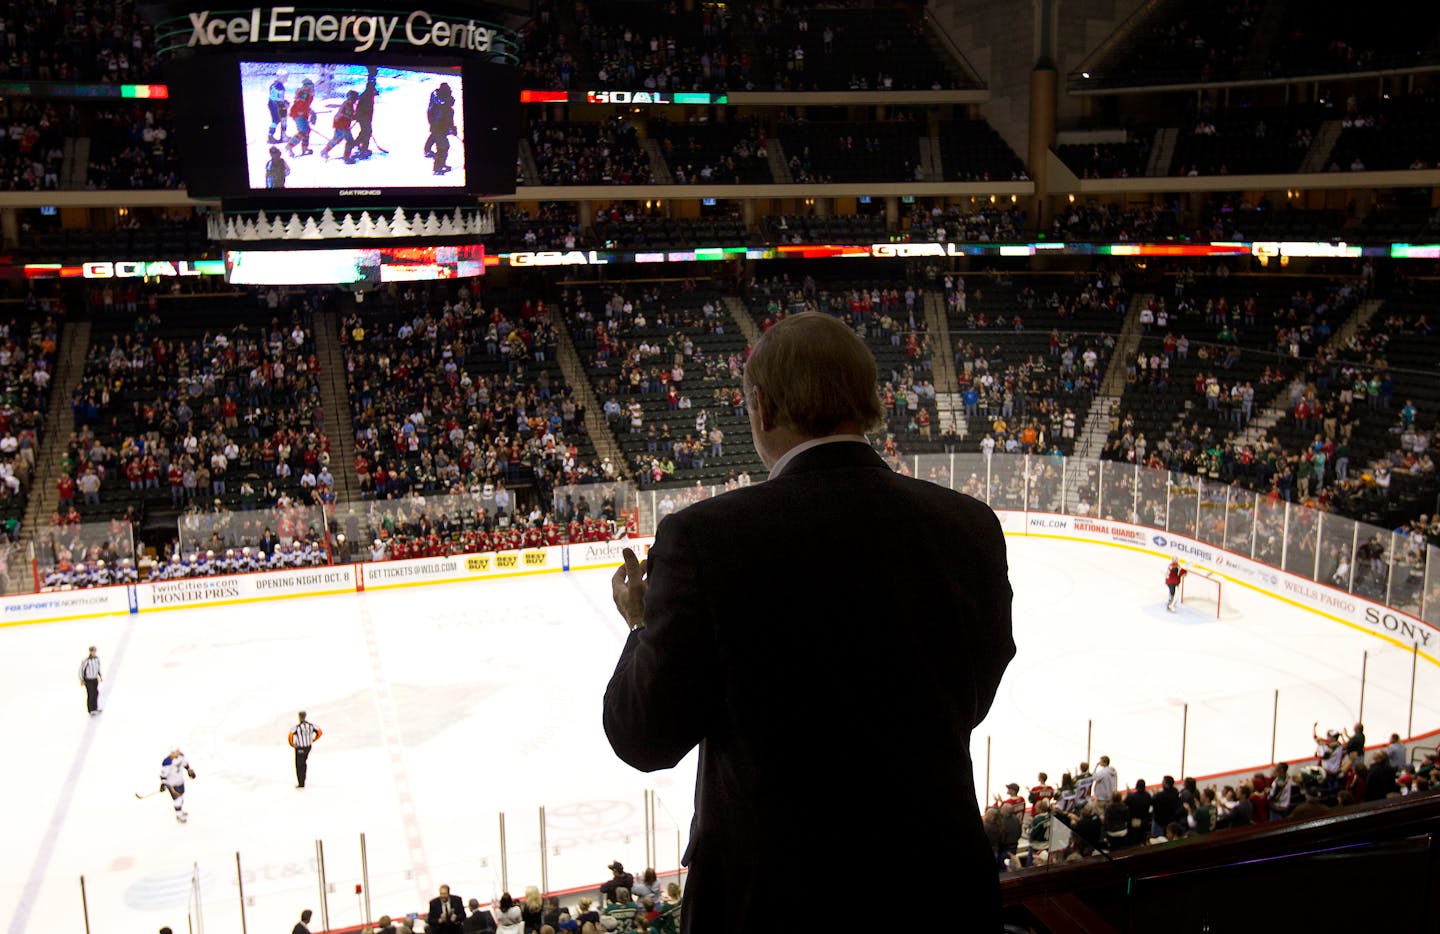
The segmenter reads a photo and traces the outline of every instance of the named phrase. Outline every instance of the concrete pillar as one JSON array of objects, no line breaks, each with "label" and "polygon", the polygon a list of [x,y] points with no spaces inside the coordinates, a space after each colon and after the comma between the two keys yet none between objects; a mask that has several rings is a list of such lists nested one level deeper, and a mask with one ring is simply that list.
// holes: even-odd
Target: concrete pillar
[{"label": "concrete pillar", "polygon": [[577,203],[577,210],[580,230],[587,233],[593,232],[594,226],[594,209],[593,202],[589,200],[582,200]]},{"label": "concrete pillar", "polygon": [[814,216],[823,218],[832,216],[833,212],[833,200],[828,197],[816,197],[814,200]]},{"label": "concrete pillar", "polygon": [[5,249],[17,249],[20,244],[20,226],[18,216],[18,210],[14,208],[4,208],[0,213],[0,244]]},{"label": "concrete pillar", "polygon": [[754,199],[750,198],[742,199],[742,220],[747,229],[753,229],[756,224],[756,211]]},{"label": "concrete pillar", "polygon": [[884,203],[886,230],[893,232],[899,230],[899,201],[898,196],[885,196]]},{"label": "concrete pillar", "polygon": [[1036,187],[1029,209],[1030,228],[1037,230],[1047,229],[1049,222],[1048,152],[1055,143],[1058,84],[1058,74],[1052,63],[1043,58],[1030,73],[1029,139],[1028,163],[1030,175]]}]

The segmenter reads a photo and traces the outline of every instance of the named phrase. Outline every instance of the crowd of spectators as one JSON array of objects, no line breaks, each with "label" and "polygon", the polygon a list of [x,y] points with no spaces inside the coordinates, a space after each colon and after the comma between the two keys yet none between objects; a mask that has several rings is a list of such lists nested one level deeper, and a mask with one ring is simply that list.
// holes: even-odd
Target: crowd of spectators
[{"label": "crowd of spectators", "polygon": [[1303,767],[1283,761],[1232,783],[1202,786],[1194,777],[1163,776],[1158,786],[1138,778],[1131,787],[1123,785],[1109,756],[1100,756],[1093,771],[1088,761],[1062,774],[1057,788],[1043,771],[1027,791],[1017,782],[1009,782],[984,811],[983,823],[1001,873],[1145,846],[1157,846],[1234,828],[1324,817],[1354,805],[1413,795],[1431,795],[1440,790],[1440,773],[1434,751],[1413,763],[1399,734],[1392,734],[1387,745],[1367,750],[1362,724],[1356,723],[1352,731],[1330,730],[1317,737],[1314,763]]},{"label": "crowd of spectators", "polygon": [[1082,179],[1097,178],[1118,178],[1141,177],[1145,175],[1151,152],[1153,131],[1133,132],[1125,142],[1060,145],[1056,147],[1057,154],[1076,175]]},{"label": "crowd of spectators", "polygon": [[675,182],[681,184],[719,184],[770,183],[774,181],[768,162],[769,141],[765,129],[757,119],[724,124],[651,122],[650,135],[657,140]]},{"label": "crowd of spectators", "polygon": [[[1260,0],[1233,0],[1223,4],[1177,3],[1159,8],[1124,39],[1115,53],[1099,68],[1092,66],[1094,82],[1109,86],[1122,86],[1227,80],[1239,76],[1246,63],[1264,5]],[[1091,71],[1084,76],[1090,81]]]},{"label": "crowd of spectators", "polygon": [[1051,237],[1058,240],[1099,242],[1112,241],[1154,242],[1172,237],[1180,231],[1178,203],[1166,206],[1124,207],[1114,204],[1081,204],[1077,202],[1056,211],[1051,226]]},{"label": "crowd of spectators", "polygon": [[653,181],[649,158],[640,145],[634,124],[623,117],[618,116],[598,124],[553,123],[537,119],[531,123],[529,141],[540,183],[545,185],[647,184]]},{"label": "crowd of spectators", "polygon": [[[1243,487],[1271,500],[1295,502],[1322,510],[1362,516],[1383,501],[1391,470],[1433,473],[1424,456],[1428,438],[1417,426],[1405,435],[1407,415],[1413,426],[1417,409],[1392,406],[1394,382],[1376,357],[1389,338],[1373,329],[1363,330],[1335,346],[1329,337],[1368,292],[1367,279],[1337,281],[1323,289],[1297,288],[1288,300],[1268,306],[1253,295],[1222,294],[1191,303],[1182,295],[1172,310],[1160,299],[1150,311],[1158,339],[1128,364],[1131,384],[1142,395],[1162,392],[1178,379],[1190,388],[1190,404],[1164,433],[1148,438],[1132,412],[1121,407],[1111,414],[1111,433],[1101,457],[1179,471]],[[1394,411],[1394,453],[1362,463],[1355,433],[1363,416]],[[1254,439],[1243,433],[1254,415],[1268,403],[1286,413],[1275,428]],[[1186,334],[1203,327],[1207,338],[1193,341]]]},{"label": "crowd of spectators", "polygon": [[182,186],[178,157],[171,139],[168,113],[155,107],[127,106],[104,109],[94,115],[90,130],[91,147],[86,186],[92,189],[174,189]]},{"label": "crowd of spectators", "polygon": [[555,363],[556,342],[545,301],[526,297],[509,304],[493,299],[486,308],[464,283],[447,295],[438,289],[408,288],[394,314],[348,315],[341,328],[355,436],[355,469],[364,498],[399,499],[414,491],[430,493],[477,493],[498,481],[534,481],[542,486],[578,483],[601,475],[585,433],[584,412]]},{"label": "crowd of spectators", "polygon": [[1269,50],[1267,75],[1297,75],[1344,74],[1362,71],[1413,67],[1434,63],[1437,36],[1440,29],[1432,20],[1399,23],[1372,15],[1372,11],[1341,0],[1317,0],[1304,5],[1285,8],[1274,43]]},{"label": "crowd of spectators", "polygon": [[64,314],[63,307],[29,293],[25,315],[12,317],[0,324],[0,369],[4,390],[0,395],[0,518],[4,518],[7,538],[13,538],[19,528],[8,520],[18,519],[25,507],[36,467],[38,448],[43,430],[60,331],[57,317]]},{"label": "crowd of spectators", "polygon": [[[944,282],[949,320],[956,340],[954,353],[958,387],[971,441],[984,453],[1071,453],[1091,400],[1100,389],[1130,297],[1124,278],[1118,271],[1101,272],[1070,288],[1052,288],[1046,296],[1039,281],[1012,283],[1007,275],[993,273],[985,280],[947,275]],[[1048,335],[1028,338],[1027,322],[1051,324]],[[999,303],[987,299],[987,290],[1008,296]]]},{"label": "crowd of spectators", "polygon": [[746,294],[750,314],[763,332],[788,315],[808,311],[826,313],[847,323],[867,344],[876,358],[879,393],[885,416],[884,428],[875,433],[874,442],[879,453],[896,469],[903,469],[903,456],[943,443],[933,373],[933,349],[924,308],[925,288],[900,280],[842,280],[820,281],[809,275],[798,281],[784,275],[752,282]]},{"label": "crowd of spectators", "polygon": [[924,180],[920,171],[919,130],[909,111],[895,111],[891,119],[858,124],[851,122],[811,122],[804,114],[783,113],[777,123],[777,134],[782,141],[792,179],[796,183],[822,183],[868,181],[883,182],[913,179]]},{"label": "crowd of spectators", "polygon": [[723,91],[730,88],[747,89],[752,87],[750,53],[740,50],[730,37],[732,10],[724,4],[703,2],[696,11],[682,13],[677,0],[670,0],[643,23],[601,16],[609,11],[602,6],[577,5],[574,13],[584,55],[599,87],[678,92],[685,91]]},{"label": "crowd of spectators", "polygon": [[237,503],[245,507],[333,500],[333,483],[318,384],[319,364],[305,310],[293,308],[284,323],[279,313],[263,324],[240,323],[198,333],[184,323],[185,312],[163,324],[152,291],[106,284],[95,289],[91,303],[110,320],[132,320],[131,328],[98,335],[88,349],[83,375],[72,396],[73,431],[65,445],[56,482],[59,512],[63,515],[77,504],[119,512],[123,507],[150,504],[177,509],[198,505]]},{"label": "crowd of spectators", "polygon": [[916,241],[956,242],[1018,242],[1028,238],[1025,210],[1006,202],[1000,206],[986,205],[973,206],[968,210],[956,205],[926,207],[918,204],[911,209],[908,219],[909,240]]},{"label": "crowd of spectators", "polygon": [[697,294],[695,282],[665,288],[655,286],[632,290],[577,291],[566,297],[577,347],[603,405],[602,414],[623,442],[637,486],[648,487],[704,475],[727,470],[726,481],[739,483],[741,475],[753,462],[745,454],[737,458],[735,439],[726,435],[744,423],[744,399],[739,386],[745,360],[744,338],[726,335],[734,325],[716,293]]},{"label": "crowd of spectators", "polygon": [[0,17],[0,80],[151,83],[160,79],[152,28],[142,20],[132,2],[101,3],[84,0],[27,0],[7,5]]},{"label": "crowd of spectators", "polygon": [[540,250],[574,250],[581,241],[581,232],[574,204],[544,201],[533,211],[511,205],[504,206],[502,223],[493,240],[502,249],[531,251]]},{"label": "crowd of spectators", "polygon": [[6,111],[0,122],[5,128],[4,138],[0,140],[0,190],[53,190],[59,188],[64,159],[63,148],[64,138],[74,131],[74,109],[62,117],[52,103],[26,100],[0,101],[0,107]]},{"label": "crowd of spectators", "polygon": [[352,504],[339,511],[333,522],[337,541],[336,560],[364,560],[377,561],[538,548],[568,543],[607,541],[637,532],[632,517],[618,512],[612,495],[596,495],[593,507],[590,495],[569,493],[552,509],[542,508],[538,495],[530,495],[528,506],[519,490],[512,494],[502,482],[490,483],[478,494],[447,497],[425,496],[417,491],[401,499]]}]

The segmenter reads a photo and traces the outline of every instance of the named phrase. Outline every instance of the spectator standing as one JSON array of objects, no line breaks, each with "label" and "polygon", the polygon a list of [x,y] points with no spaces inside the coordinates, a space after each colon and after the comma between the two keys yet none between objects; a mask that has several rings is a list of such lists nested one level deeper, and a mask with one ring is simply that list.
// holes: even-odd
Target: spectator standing
[{"label": "spectator standing", "polygon": [[309,922],[312,920],[313,912],[309,909],[304,909],[301,914],[300,919],[292,929],[292,934],[310,934]]},{"label": "spectator standing", "polygon": [[1162,836],[1166,828],[1175,818],[1180,809],[1179,793],[1176,788],[1173,776],[1165,775],[1162,780],[1162,788],[1152,796],[1152,820],[1151,837]]},{"label": "spectator standing", "polygon": [[1365,801],[1382,800],[1392,794],[1398,794],[1400,790],[1397,780],[1397,772],[1390,763],[1387,753],[1383,750],[1377,750],[1372,756],[1364,797]]},{"label": "spectator standing", "polygon": [[489,934],[496,931],[496,924],[495,920],[489,911],[483,911],[477,898],[471,898],[468,903],[469,914],[464,921],[462,927],[464,934]]},{"label": "spectator standing", "polygon": [[1406,765],[1406,749],[1398,733],[1392,733],[1389,744],[1385,747],[1385,753],[1389,764],[1397,773],[1404,770]]},{"label": "spectator standing", "polygon": [[[771,479],[687,507],[666,518],[644,566],[629,549],[612,582],[615,602],[631,631],[606,693],[603,726],[620,758],[643,771],[671,767],[698,743],[701,761],[684,917],[686,930],[751,931],[767,924],[764,894],[773,879],[802,863],[813,878],[839,877],[875,853],[896,848],[917,853],[945,878],[958,881],[969,924],[979,931],[999,928],[999,887],[977,815],[968,735],[988,711],[1014,649],[1004,536],[991,509],[968,496],[892,472],[862,435],[882,420],[875,361],[864,343],[843,321],[807,311],[786,317],[761,335],[745,368],[744,387],[754,443]],[[959,543],[963,553],[920,552],[920,559],[881,568],[862,588],[827,584],[816,543],[848,536],[904,537],[912,532]],[[883,732],[909,753],[905,769],[863,775],[838,766],[837,753],[859,736]],[[760,549],[794,559],[785,576],[765,582],[762,599],[748,586],[755,556]],[[889,816],[897,795],[916,803],[925,821],[894,823]],[[870,621],[881,617],[911,620],[901,638],[877,631]],[[963,668],[914,661],[965,657]],[[830,777],[819,787],[809,780],[818,765]],[[874,675],[857,686],[853,673],[862,669]]]},{"label": "spectator standing", "polygon": [[616,860],[607,867],[612,873],[612,878],[601,885],[600,890],[602,896],[607,899],[614,900],[616,891],[622,887],[630,890],[634,885],[634,876],[625,870],[622,863]]},{"label": "spectator standing", "polygon": [[437,897],[430,900],[427,918],[427,932],[436,932],[436,934],[461,934],[463,921],[465,917],[464,905],[460,896],[452,895],[449,885],[440,885]]},{"label": "spectator standing", "polygon": [[497,922],[497,934],[523,934],[524,927],[521,908],[514,901],[510,893],[506,892],[501,895],[498,903],[499,915]]},{"label": "spectator standing", "polygon": [[1102,755],[1099,759],[1092,786],[1093,797],[1104,806],[1111,802],[1111,797],[1119,791],[1117,770],[1111,765],[1110,757]]}]

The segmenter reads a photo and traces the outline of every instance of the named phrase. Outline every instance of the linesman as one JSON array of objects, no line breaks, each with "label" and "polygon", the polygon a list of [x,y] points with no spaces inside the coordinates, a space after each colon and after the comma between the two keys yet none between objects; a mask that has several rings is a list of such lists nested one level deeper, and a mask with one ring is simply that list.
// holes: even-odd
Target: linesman
[{"label": "linesman", "polygon": [[99,686],[102,679],[101,663],[95,646],[89,646],[88,656],[83,660],[79,669],[79,676],[81,683],[86,688],[87,702],[87,709],[90,716],[94,716],[101,712],[98,703]]},{"label": "linesman", "polygon": [[295,753],[295,768],[298,788],[305,788],[308,756],[314,743],[324,734],[320,728],[306,719],[306,711],[298,711],[298,724],[289,732],[289,743]]}]

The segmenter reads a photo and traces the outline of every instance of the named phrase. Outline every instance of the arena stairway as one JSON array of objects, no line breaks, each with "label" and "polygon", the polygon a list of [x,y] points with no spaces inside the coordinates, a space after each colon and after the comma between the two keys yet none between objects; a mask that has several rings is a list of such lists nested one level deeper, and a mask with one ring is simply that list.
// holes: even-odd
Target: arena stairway
[{"label": "arena stairway", "polygon": [[927,331],[932,339],[932,377],[936,392],[939,434],[955,433],[962,441],[967,435],[967,421],[963,416],[963,408],[955,369],[954,348],[948,328],[946,302],[943,290],[928,289],[923,297]]},{"label": "arena stairway", "polygon": [[91,324],[89,320],[70,320],[63,325],[57,356],[56,371],[51,383],[45,422],[45,431],[37,456],[20,536],[33,540],[39,530],[47,527],[58,503],[58,493],[55,486],[60,461],[72,433],[73,419],[70,407],[72,396],[82,377],[90,340]]},{"label": "arena stairway", "polygon": [[[1290,411],[1292,398],[1305,387],[1306,380],[1304,371],[1275,397],[1271,404],[1259,410],[1238,438],[1242,444],[1255,444],[1263,439],[1280,421]],[[1384,304],[1384,299],[1372,298],[1361,303],[1347,321],[1334,331],[1326,346],[1327,351],[1342,347],[1363,327],[1367,324]]]}]

